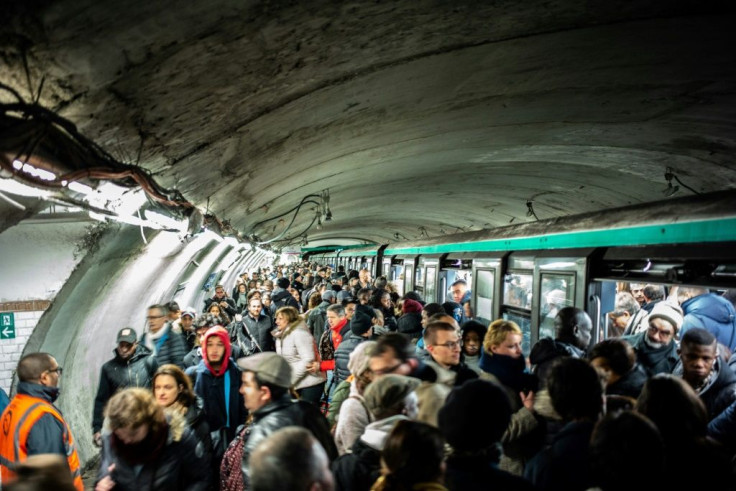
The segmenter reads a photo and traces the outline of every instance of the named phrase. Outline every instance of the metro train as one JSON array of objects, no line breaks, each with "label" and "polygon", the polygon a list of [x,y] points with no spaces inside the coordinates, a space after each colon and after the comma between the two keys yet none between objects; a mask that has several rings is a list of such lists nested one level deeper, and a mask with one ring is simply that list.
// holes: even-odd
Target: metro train
[{"label": "metro train", "polygon": [[375,276],[385,275],[402,293],[413,290],[421,294],[426,302],[443,302],[452,299],[448,290],[456,279],[465,279],[472,292],[471,302],[475,318],[485,323],[501,317],[515,321],[524,331],[523,349],[525,354],[540,337],[554,335],[553,321],[555,310],[565,306],[575,306],[589,313],[595,324],[593,343],[607,336],[606,314],[614,309],[616,282],[701,286],[721,290],[736,287],[736,193],[729,191],[632,206],[580,215],[540,221],[413,242],[393,243],[327,252],[306,251],[305,258],[321,264],[344,266],[346,270],[366,268]]}]

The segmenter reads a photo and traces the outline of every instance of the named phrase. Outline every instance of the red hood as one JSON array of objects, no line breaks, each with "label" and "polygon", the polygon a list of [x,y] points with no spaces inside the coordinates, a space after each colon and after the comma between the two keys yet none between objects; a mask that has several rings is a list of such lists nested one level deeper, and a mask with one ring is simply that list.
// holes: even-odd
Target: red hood
[{"label": "red hood", "polygon": [[[210,372],[215,376],[221,376],[226,372],[231,354],[231,345],[228,332],[227,330],[220,326],[214,326],[206,332],[202,342],[203,362]],[[224,358],[219,370],[217,372],[209,363],[206,348],[208,339],[213,336],[217,336],[222,340],[225,346],[225,351]]]}]

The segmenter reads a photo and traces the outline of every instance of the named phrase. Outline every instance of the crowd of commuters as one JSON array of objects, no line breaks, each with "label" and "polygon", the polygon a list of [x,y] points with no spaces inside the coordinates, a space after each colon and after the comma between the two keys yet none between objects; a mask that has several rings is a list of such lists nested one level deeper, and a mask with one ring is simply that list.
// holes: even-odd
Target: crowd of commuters
[{"label": "crowd of commuters", "polygon": [[[542,338],[524,354],[522,329],[508,318],[486,324],[473,319],[472,295],[465,281],[454,282],[449,292],[453,301],[427,304],[415,291],[401,296],[386,278],[372,279],[368,270],[351,271],[306,263],[242,274],[230,292],[218,284],[199,312],[172,302],[147,308],[147,330],[139,336],[130,326],[120,329],[112,359],[101,367],[90,432],[102,455],[95,486],[98,490],[453,490],[608,490],[700,487],[731,489],[736,481],[736,356],[736,311],[728,298],[704,289],[631,284],[620,289],[600,342],[593,345],[593,323],[587,312],[570,306],[554,311],[552,336]],[[0,462],[4,489],[43,489],[51,479],[56,489],[83,489],[73,433],[54,404],[62,369],[49,353],[31,353],[19,360],[17,392],[3,413]]]}]

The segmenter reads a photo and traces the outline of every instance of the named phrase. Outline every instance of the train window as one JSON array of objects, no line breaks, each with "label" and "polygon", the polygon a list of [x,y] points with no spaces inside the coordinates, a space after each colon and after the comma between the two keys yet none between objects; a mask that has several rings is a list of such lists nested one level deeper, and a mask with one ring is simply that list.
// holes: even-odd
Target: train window
[{"label": "train window", "polygon": [[410,291],[411,287],[411,280],[413,273],[413,266],[408,264],[405,268],[404,276],[405,282],[404,294],[409,291]]},{"label": "train window", "polygon": [[391,265],[390,281],[392,281],[396,287],[399,295],[403,297],[404,289],[404,266],[399,264]]},{"label": "train window", "polygon": [[435,302],[436,284],[436,274],[437,268],[433,266],[426,268],[426,280],[424,298],[427,303]]},{"label": "train window", "polygon": [[539,332],[539,338],[546,337],[555,337],[554,323],[554,319],[560,309],[569,306],[574,306],[575,294],[575,275],[541,273],[541,280],[539,310],[540,327]]},{"label": "train window", "polygon": [[424,282],[424,270],[425,269],[420,266],[416,268],[415,279],[415,289],[419,289],[423,290]]},{"label": "train window", "polygon": [[531,273],[510,273],[506,275],[504,290],[504,296],[503,301],[505,305],[527,309],[531,307],[532,288],[533,278]]},{"label": "train window", "polygon": [[502,314],[502,319],[515,322],[522,330],[522,350],[525,357],[529,357],[531,346],[531,319],[529,314],[513,311],[515,310],[505,310]]},{"label": "train window", "polygon": [[475,304],[476,317],[482,319],[486,322],[493,320],[493,295],[495,283],[495,276],[494,271],[490,270],[477,270],[476,297],[476,306]]}]

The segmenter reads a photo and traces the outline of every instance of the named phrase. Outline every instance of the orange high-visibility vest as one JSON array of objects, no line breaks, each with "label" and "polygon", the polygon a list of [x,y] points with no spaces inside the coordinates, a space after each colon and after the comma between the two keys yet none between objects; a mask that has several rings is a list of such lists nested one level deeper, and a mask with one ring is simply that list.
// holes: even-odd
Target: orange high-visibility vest
[{"label": "orange high-visibility vest", "polygon": [[16,476],[15,469],[17,465],[28,458],[27,439],[34,424],[44,415],[50,414],[60,422],[64,429],[63,437],[67,461],[77,490],[83,491],[83,487],[79,459],[71,432],[58,410],[51,404],[43,399],[23,394],[17,394],[12,400],[0,418],[0,481],[5,484]]}]

